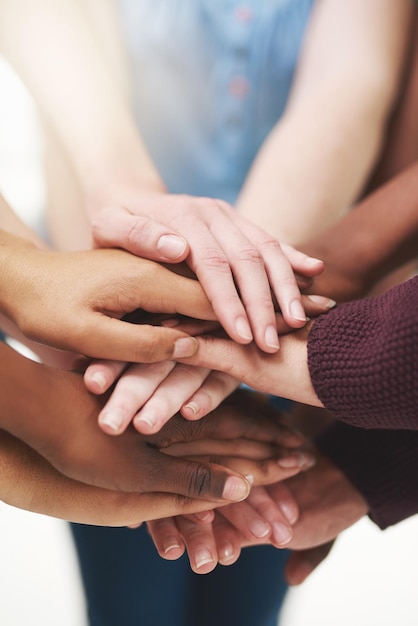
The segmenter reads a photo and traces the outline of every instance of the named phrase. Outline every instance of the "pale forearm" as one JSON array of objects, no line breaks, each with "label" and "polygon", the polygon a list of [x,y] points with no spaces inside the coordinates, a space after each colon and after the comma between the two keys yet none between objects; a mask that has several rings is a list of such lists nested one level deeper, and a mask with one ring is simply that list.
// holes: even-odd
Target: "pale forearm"
[{"label": "pale forearm", "polygon": [[406,45],[411,7],[409,2],[376,4],[355,2],[347,3],[323,0],[317,7],[309,27],[296,78],[286,112],[263,146],[249,175],[238,202],[239,209],[281,240],[297,244],[306,240],[337,219],[352,203],[359,194],[378,155],[386,120],[395,96]]},{"label": "pale forearm", "polygon": [[44,116],[66,148],[76,172],[87,194],[94,195],[106,186],[135,183],[149,190],[160,187],[161,181],[136,130],[135,123],[130,113],[127,95],[120,89],[116,89],[106,62],[87,22],[82,3],[59,0],[44,0],[35,3],[28,0],[5,0],[0,7],[0,38],[2,49],[34,96]]}]

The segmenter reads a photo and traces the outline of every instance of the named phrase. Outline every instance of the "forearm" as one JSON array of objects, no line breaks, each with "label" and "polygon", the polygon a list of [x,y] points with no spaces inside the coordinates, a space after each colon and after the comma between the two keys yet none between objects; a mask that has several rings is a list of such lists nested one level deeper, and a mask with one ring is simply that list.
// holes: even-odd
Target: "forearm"
[{"label": "forearm", "polygon": [[334,298],[339,301],[349,300],[366,294],[385,275],[417,257],[418,243],[418,162],[369,196],[339,221],[302,246],[304,251],[325,261],[325,271],[315,279],[314,291]]},{"label": "forearm", "polygon": [[83,3],[60,0],[45,0],[35,3],[25,0],[5,0],[0,7],[0,40],[4,54],[12,63],[34,96],[42,113],[65,147],[76,172],[88,197],[100,195],[105,187],[134,183],[150,191],[161,187],[162,183],[137,132],[133,118],[130,113],[128,99],[121,89],[117,89],[96,40],[88,26]]},{"label": "forearm", "polygon": [[281,240],[298,244],[306,240],[339,217],[353,202],[361,190],[379,152],[386,120],[395,96],[405,51],[411,8],[409,2],[361,3],[346,3],[323,0],[314,12],[308,31],[296,79],[286,112],[263,146],[247,179],[238,202],[239,209]]}]

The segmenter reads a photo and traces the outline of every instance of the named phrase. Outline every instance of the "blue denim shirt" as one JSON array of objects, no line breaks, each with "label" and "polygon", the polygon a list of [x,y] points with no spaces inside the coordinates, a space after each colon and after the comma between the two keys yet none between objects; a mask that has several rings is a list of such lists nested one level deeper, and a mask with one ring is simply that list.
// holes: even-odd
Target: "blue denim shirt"
[{"label": "blue denim shirt", "polygon": [[157,166],[171,192],[220,197],[233,203],[244,181],[249,168],[260,146],[283,112],[287,100],[299,54],[301,42],[314,0],[118,0],[134,81],[134,107],[140,131]]}]

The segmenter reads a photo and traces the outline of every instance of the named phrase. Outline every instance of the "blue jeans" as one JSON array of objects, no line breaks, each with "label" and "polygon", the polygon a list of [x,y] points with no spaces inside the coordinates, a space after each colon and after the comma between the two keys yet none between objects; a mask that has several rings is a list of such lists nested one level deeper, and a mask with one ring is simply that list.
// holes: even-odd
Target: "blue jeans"
[{"label": "blue jeans", "polygon": [[159,557],[148,534],[145,525],[137,529],[97,527],[73,524],[72,530],[77,548],[86,595],[91,626],[276,626],[281,605],[286,589],[283,573],[287,552],[268,546],[261,546],[244,549],[237,564],[226,567],[218,566],[211,574],[199,575],[192,573],[186,556],[175,562],[165,561]]}]

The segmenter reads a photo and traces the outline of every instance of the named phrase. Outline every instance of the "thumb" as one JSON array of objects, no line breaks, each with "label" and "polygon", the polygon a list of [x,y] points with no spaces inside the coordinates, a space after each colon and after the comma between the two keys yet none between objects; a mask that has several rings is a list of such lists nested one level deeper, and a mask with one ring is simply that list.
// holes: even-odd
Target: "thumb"
[{"label": "thumb", "polygon": [[167,230],[166,226],[150,218],[134,215],[122,207],[109,206],[102,209],[97,213],[92,223],[92,234],[95,244],[99,247],[117,247],[127,250],[135,255],[159,262],[178,263],[184,260],[190,252],[189,246],[185,238],[175,231]]}]

